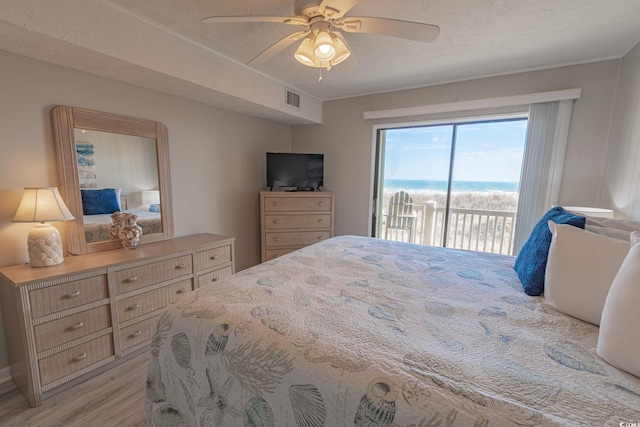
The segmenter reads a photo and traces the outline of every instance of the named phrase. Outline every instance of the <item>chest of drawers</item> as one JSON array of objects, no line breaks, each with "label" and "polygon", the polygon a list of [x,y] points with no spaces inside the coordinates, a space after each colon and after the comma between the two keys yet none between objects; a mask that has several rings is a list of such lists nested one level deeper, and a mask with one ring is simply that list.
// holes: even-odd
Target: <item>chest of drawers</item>
[{"label": "chest of drawers", "polygon": [[261,260],[264,262],[311,244],[333,237],[334,233],[334,193],[325,191],[317,192],[295,192],[261,191],[260,196],[261,226]]},{"label": "chest of drawers", "polygon": [[134,250],[122,249],[66,258],[62,265],[44,268],[33,268],[27,265],[12,266],[0,269],[0,295],[8,345],[12,378],[32,406],[40,405],[42,399],[59,389],[110,367],[146,349],[156,329],[156,323],[164,308],[178,299],[184,293],[197,287],[208,285],[233,273],[235,269],[234,238],[210,234],[199,234],[143,245]]}]

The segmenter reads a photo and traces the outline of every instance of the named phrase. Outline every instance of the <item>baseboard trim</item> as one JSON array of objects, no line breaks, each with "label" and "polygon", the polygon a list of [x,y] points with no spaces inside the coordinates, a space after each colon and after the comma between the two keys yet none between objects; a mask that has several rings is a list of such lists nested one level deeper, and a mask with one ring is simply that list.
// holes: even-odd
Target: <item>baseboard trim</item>
[{"label": "baseboard trim", "polygon": [[11,370],[10,366],[7,366],[7,367],[0,369],[0,384],[2,384],[12,380],[11,374]]}]

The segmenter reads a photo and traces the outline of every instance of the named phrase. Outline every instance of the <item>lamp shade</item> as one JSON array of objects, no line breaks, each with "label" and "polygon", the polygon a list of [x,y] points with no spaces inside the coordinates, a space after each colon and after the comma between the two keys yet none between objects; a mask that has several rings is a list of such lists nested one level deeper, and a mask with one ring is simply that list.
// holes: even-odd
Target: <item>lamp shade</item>
[{"label": "lamp shade", "polygon": [[331,36],[334,43],[335,48],[336,52],[334,57],[332,58],[331,63],[332,66],[339,64],[348,58],[351,54],[350,50],[344,38],[341,34],[337,33],[332,33]]},{"label": "lamp shade", "polygon": [[614,218],[614,211],[610,209],[591,207],[566,206],[563,206],[564,209],[573,213],[594,217],[609,218]]},{"label": "lamp shade", "polygon": [[160,202],[160,198],[159,191],[157,190],[148,190],[146,191],[142,191],[142,203],[151,205],[152,204],[159,204]]},{"label": "lamp shade", "polygon": [[299,62],[305,65],[313,67],[314,65],[313,48],[314,50],[314,41],[311,35],[304,38],[300,44],[294,55],[295,59]]},{"label": "lamp shade", "polygon": [[26,187],[24,191],[19,207],[13,219],[14,222],[40,222],[29,233],[27,241],[30,263],[31,267],[45,267],[61,264],[64,260],[60,234],[56,228],[44,222],[51,221],[61,221],[74,219],[61,197],[56,187]]},{"label": "lamp shade", "polygon": [[13,220],[15,222],[41,222],[70,220],[75,219],[65,204],[56,187],[25,187],[22,199]]}]

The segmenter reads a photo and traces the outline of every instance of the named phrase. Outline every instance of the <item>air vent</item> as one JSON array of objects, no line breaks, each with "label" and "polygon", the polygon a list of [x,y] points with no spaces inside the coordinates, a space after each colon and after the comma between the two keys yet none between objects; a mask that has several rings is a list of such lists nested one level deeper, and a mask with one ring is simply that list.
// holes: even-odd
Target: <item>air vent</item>
[{"label": "air vent", "polygon": [[286,105],[297,108],[300,108],[300,94],[297,93],[286,87],[285,92],[285,101]]}]

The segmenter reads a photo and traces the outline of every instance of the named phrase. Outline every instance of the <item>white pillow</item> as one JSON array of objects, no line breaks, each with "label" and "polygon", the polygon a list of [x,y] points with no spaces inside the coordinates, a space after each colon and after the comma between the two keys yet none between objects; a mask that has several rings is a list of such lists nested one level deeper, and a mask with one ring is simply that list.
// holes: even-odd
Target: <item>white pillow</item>
[{"label": "white pillow", "polygon": [[618,219],[598,217],[594,217],[586,215],[586,226],[595,226],[607,228],[611,228],[619,230],[624,230],[630,233],[636,230],[640,230],[640,222],[638,221],[626,219]]},{"label": "white pillow", "polygon": [[585,230],[615,238],[629,241],[632,232],[640,229],[640,222],[635,220],[607,218],[597,217],[585,216],[586,220]]},{"label": "white pillow", "polygon": [[120,188],[116,188],[118,189],[115,189],[117,203],[120,211],[122,211],[121,198],[121,193],[122,189]]},{"label": "white pillow", "polygon": [[636,376],[640,377],[640,334],[638,330],[640,323],[640,233],[636,231],[631,236],[631,248],[612,284],[610,291],[607,297],[602,316],[597,347],[597,354],[603,359],[612,365]]},{"label": "white pillow", "polygon": [[623,230],[615,228],[592,225],[587,224],[584,229],[593,233],[602,235],[621,240],[630,241],[630,235],[632,231],[627,230]]},{"label": "white pillow", "polygon": [[600,235],[570,225],[556,224],[549,220],[549,226],[552,236],[545,274],[545,302],[561,312],[593,324],[599,325],[606,298],[612,282],[629,250],[629,242]]}]

